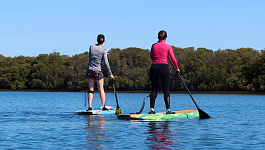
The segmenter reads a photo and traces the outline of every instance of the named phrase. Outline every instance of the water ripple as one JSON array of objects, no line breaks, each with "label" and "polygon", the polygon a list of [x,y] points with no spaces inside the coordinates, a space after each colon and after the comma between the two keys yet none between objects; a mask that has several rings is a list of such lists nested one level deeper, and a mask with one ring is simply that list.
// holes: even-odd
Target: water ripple
[{"label": "water ripple", "polygon": [[[84,116],[74,115],[74,111],[84,108],[84,93],[58,92],[0,92],[1,105],[0,108],[0,149],[101,149],[264,149],[265,143],[265,122],[263,118],[265,104],[264,100],[265,96],[255,95],[236,95],[214,94],[193,94],[194,97],[203,110],[213,117],[205,120],[195,119],[187,119],[164,122],[147,122],[123,120],[118,120],[115,115],[101,116]],[[131,93],[118,93],[120,106],[123,113],[129,113],[139,111],[146,93],[135,94]],[[171,94],[172,110],[187,109],[196,109],[193,103],[187,94]],[[159,94],[156,104],[156,112],[164,111],[163,95]],[[106,93],[108,105],[115,106],[115,98],[113,93]],[[100,106],[101,104],[98,93],[95,93],[93,105]],[[145,110],[146,113],[149,107],[147,102]]]}]

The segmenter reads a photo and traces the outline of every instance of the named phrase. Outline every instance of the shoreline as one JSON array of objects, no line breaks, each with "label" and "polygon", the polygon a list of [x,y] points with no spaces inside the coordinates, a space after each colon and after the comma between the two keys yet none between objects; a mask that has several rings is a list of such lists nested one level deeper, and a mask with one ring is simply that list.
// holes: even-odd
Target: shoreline
[{"label": "shoreline", "polygon": [[[190,91],[192,95],[193,94],[239,94],[256,95],[265,95],[265,92],[259,92],[241,91]],[[69,90],[35,90],[37,89],[31,90],[27,89],[19,90],[1,89],[0,88],[0,92],[6,91],[7,92],[86,92],[86,90],[75,91]],[[125,90],[121,91],[117,91],[116,89],[116,93],[150,93],[150,91],[127,91]],[[171,94],[188,94],[188,92],[186,91],[170,91]],[[107,90],[105,90],[105,93],[113,93],[113,91]],[[161,91],[157,92],[160,93],[164,93]],[[95,92],[98,92],[98,90],[95,90]]]}]

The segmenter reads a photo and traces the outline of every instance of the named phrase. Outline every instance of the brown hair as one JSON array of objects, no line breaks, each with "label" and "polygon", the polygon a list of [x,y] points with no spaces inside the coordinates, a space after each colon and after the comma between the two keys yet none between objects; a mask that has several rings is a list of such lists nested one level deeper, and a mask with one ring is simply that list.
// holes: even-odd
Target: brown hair
[{"label": "brown hair", "polygon": [[103,34],[99,34],[97,38],[97,42],[100,44],[102,44],[105,40],[105,36]]},{"label": "brown hair", "polygon": [[158,37],[159,41],[164,40],[167,36],[167,32],[163,30],[161,30],[160,32],[159,30]]}]

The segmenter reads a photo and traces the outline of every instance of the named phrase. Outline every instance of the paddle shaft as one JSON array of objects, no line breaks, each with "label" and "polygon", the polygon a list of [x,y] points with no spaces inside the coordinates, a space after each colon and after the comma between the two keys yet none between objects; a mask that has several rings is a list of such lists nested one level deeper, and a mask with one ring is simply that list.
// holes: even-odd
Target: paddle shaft
[{"label": "paddle shaft", "polygon": [[[184,81],[180,75],[180,73],[177,73],[185,87],[193,101],[197,108],[198,109],[200,109],[196,102],[195,101],[189,90]],[[168,57],[171,63],[175,70],[176,70],[176,68],[170,58],[171,57]]]},{"label": "paddle shaft", "polygon": [[[118,102],[118,100],[115,88],[115,84],[114,79],[112,79],[113,83],[113,86],[116,100],[117,106],[117,108],[120,108]],[[107,55],[108,60],[109,62],[109,55]]]},{"label": "paddle shaft", "polygon": [[[206,119],[210,118],[210,116],[198,107],[198,106],[190,92],[184,81],[180,75],[180,73],[177,73],[179,76],[181,80],[188,92],[194,103],[198,110],[200,117],[200,119]],[[170,58],[169,59],[170,61],[175,70],[176,70],[176,69],[172,62]]]},{"label": "paddle shaft", "polygon": [[113,86],[116,100],[117,106],[118,109],[119,107],[118,100],[115,88],[115,84],[114,79],[112,79],[113,83]]},{"label": "paddle shaft", "polygon": [[197,108],[198,110],[199,108],[199,107],[195,101],[188,88],[182,78],[178,72],[178,74],[181,80],[189,94]]}]

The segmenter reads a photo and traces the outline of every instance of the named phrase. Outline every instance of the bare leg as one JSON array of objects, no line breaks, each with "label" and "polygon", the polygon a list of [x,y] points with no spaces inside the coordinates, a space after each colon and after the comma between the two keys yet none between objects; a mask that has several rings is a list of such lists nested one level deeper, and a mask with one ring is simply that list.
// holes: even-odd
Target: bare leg
[{"label": "bare leg", "polygon": [[102,107],[105,107],[105,99],[104,84],[104,79],[99,79],[101,80],[96,80],[98,88],[98,89],[100,96],[102,104]]},{"label": "bare leg", "polygon": [[[88,85],[89,83],[88,87],[89,85],[89,91],[94,91],[94,86],[95,80],[91,79],[88,79]],[[89,108],[92,108],[92,104],[93,94],[92,92],[90,93],[88,93],[88,100]]]}]

